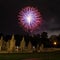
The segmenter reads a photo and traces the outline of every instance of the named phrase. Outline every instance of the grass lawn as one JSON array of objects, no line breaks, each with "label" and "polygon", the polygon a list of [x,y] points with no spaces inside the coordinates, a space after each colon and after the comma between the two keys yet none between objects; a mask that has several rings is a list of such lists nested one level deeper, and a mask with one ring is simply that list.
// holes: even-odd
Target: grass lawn
[{"label": "grass lawn", "polygon": [[39,58],[39,60],[60,60],[60,51],[56,52],[58,51],[54,52],[47,52],[35,53],[14,53],[4,54],[0,54],[0,60],[22,60],[32,58]]}]

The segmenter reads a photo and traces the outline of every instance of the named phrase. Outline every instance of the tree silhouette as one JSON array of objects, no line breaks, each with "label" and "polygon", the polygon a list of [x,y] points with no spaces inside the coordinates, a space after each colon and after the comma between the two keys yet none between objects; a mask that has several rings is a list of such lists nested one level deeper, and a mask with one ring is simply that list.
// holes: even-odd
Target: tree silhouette
[{"label": "tree silhouette", "polygon": [[50,37],[51,47],[57,47],[58,44],[56,43],[58,42],[57,37],[56,35],[51,35]]},{"label": "tree silhouette", "polygon": [[25,46],[28,47],[29,39],[29,35],[28,32],[25,36],[24,34],[24,37],[26,44]]},{"label": "tree silhouette", "polygon": [[8,40],[11,40],[12,35],[6,35],[5,37],[4,35],[4,39],[7,43]]},{"label": "tree silhouette", "polygon": [[23,36],[18,34],[15,34],[16,46],[19,46],[22,40]]},{"label": "tree silhouette", "polygon": [[3,33],[0,33],[0,40],[2,35],[4,38]]},{"label": "tree silhouette", "polygon": [[57,37],[58,42],[58,46],[60,49],[60,33]]},{"label": "tree silhouette", "polygon": [[48,33],[47,32],[43,32],[42,34],[41,32],[41,40],[44,45],[44,47],[49,47],[50,43],[48,37]]}]

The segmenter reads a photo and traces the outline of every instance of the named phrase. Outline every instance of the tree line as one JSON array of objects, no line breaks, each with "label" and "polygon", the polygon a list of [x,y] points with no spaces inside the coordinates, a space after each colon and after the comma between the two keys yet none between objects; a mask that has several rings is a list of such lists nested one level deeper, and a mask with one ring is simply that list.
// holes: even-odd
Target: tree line
[{"label": "tree line", "polygon": [[[16,41],[16,47],[18,45],[19,46],[21,42],[23,37],[24,37],[24,39],[26,43],[26,48],[28,46],[29,40],[33,46],[35,46],[36,49],[37,45],[41,46],[41,44],[45,45],[43,46],[47,48],[50,47],[50,48],[53,47],[58,47],[56,48],[60,47],[60,35],[56,36],[57,35],[51,35],[49,39],[48,37],[48,33],[47,32],[43,32],[40,34],[34,35],[36,34],[31,35],[28,33],[24,35],[23,33],[23,35],[15,34],[14,37]],[[8,40],[11,40],[12,35],[13,34],[9,35],[4,36],[1,32],[0,35],[0,39],[2,35],[3,37],[3,41],[4,39],[7,43]]]}]

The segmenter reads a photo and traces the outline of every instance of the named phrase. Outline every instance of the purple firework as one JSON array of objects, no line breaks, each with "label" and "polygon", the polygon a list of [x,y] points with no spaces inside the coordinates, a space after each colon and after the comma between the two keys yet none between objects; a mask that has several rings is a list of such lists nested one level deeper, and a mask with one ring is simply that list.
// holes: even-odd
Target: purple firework
[{"label": "purple firework", "polygon": [[23,30],[29,31],[27,30],[32,31],[34,30],[41,25],[42,19],[40,12],[38,12],[38,10],[36,8],[32,7],[26,7],[20,11],[18,16],[19,24],[21,24],[21,26],[25,29]]}]

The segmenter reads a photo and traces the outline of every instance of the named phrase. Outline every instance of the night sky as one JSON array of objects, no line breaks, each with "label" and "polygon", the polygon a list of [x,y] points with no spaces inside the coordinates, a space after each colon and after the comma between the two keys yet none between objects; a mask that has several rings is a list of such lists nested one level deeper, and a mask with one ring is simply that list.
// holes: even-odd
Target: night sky
[{"label": "night sky", "polygon": [[42,25],[39,27],[40,28],[33,32],[36,33],[43,31],[51,31],[49,32],[55,31],[59,31],[60,29],[60,0],[0,0],[0,32],[4,33],[5,34],[9,34],[13,33],[18,34],[24,34],[24,30],[22,28],[18,23],[18,21],[17,16],[19,11],[23,8],[27,6],[31,6],[39,8],[38,9],[41,13],[43,20],[43,21]]}]

